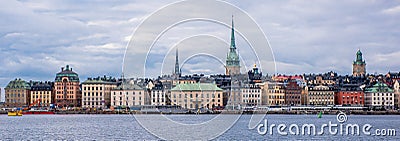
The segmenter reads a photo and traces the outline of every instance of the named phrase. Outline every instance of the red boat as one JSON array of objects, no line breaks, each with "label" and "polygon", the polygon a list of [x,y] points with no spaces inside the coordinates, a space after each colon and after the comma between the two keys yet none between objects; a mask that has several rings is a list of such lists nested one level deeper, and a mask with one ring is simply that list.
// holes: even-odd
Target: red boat
[{"label": "red boat", "polygon": [[46,110],[40,110],[32,109],[28,111],[23,111],[22,113],[23,115],[38,114],[56,114],[52,111]]}]

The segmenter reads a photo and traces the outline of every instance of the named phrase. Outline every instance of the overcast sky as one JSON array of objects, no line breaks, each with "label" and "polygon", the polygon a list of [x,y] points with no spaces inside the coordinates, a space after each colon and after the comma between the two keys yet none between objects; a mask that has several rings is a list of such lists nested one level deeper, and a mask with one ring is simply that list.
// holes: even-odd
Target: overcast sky
[{"label": "overcast sky", "polygon": [[[14,1],[0,1],[1,7],[0,12],[0,87],[5,87],[9,81],[18,77],[27,80],[54,80],[55,74],[60,71],[61,67],[69,64],[80,76],[81,82],[88,77],[94,77],[100,75],[109,75],[117,77],[121,75],[125,49],[134,31],[144,19],[160,8],[175,1],[91,1],[78,1],[26,0]],[[289,74],[318,73],[333,71],[343,74],[350,74],[353,61],[357,50],[361,49],[367,64],[367,73],[386,73],[390,71],[399,71],[400,50],[400,1],[350,0],[336,1],[298,1],[276,1],[255,0],[251,1],[227,1],[244,11],[253,18],[268,38],[276,61],[276,72]],[[173,28],[157,41],[153,50],[149,51],[154,53],[149,62],[154,65],[159,65],[161,59],[165,58],[163,75],[172,72],[174,60],[174,47],[185,46],[180,49],[181,54],[180,61],[189,59],[182,67],[183,73],[224,73],[224,68],[217,59],[210,59],[210,56],[190,58],[184,55],[186,51],[203,46],[210,46],[224,56],[228,50],[230,39],[230,28],[210,22],[198,21],[180,25]],[[244,57],[246,49],[240,48],[247,45],[242,37],[237,37],[238,48]],[[248,59],[242,61],[242,72],[252,66],[254,59]],[[220,10],[226,14],[227,21],[231,18],[231,14],[237,14],[237,11],[229,11],[225,9]],[[188,35],[211,35],[189,40],[182,40]],[[235,25],[243,28],[246,24],[240,22],[240,16],[235,18]],[[148,75],[154,77],[160,74],[160,70],[149,70]],[[164,24],[159,21],[155,26]],[[157,59],[158,54],[165,54]],[[218,58],[224,63],[224,58]],[[186,12],[190,12],[190,8]]]}]

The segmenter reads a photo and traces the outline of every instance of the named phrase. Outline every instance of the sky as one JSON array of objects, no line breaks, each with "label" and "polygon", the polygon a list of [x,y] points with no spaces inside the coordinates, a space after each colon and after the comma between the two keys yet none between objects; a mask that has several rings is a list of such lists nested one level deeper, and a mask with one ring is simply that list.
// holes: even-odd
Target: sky
[{"label": "sky", "polygon": [[[167,19],[174,19],[176,15],[186,14],[203,17],[219,15],[227,15],[220,18],[226,25],[205,21],[193,21],[174,26],[156,41],[152,49],[142,51],[148,53],[148,59],[146,63],[146,76],[151,77],[172,73],[174,62],[175,49],[179,48],[181,67],[184,74],[198,73],[215,74],[225,73],[223,65],[230,41],[230,21],[234,15],[235,25],[244,36],[246,32],[258,28],[246,21],[246,16],[251,17],[268,39],[270,46],[264,46],[265,50],[271,50],[273,55],[258,52],[257,56],[267,56],[275,60],[274,64],[263,63],[266,73],[293,74],[335,72],[345,75],[352,73],[352,62],[355,58],[355,54],[360,48],[367,65],[367,73],[377,73],[398,72],[400,68],[399,62],[400,58],[400,1],[396,0],[387,1],[369,0],[310,1],[294,0],[254,0],[252,1],[225,1],[240,9],[248,15],[243,16],[242,12],[212,5],[201,7],[197,4],[189,5],[178,11],[164,15],[164,19],[148,24],[148,28],[164,27]],[[136,54],[125,54],[126,48],[139,52],[139,48],[131,48],[130,40],[155,40],[146,35],[137,38],[132,36],[145,21],[155,15],[157,11],[176,1],[171,0],[133,1],[128,0],[116,1],[84,1],[22,0],[16,1],[0,1],[1,7],[0,12],[0,86],[4,95],[3,89],[9,81],[18,78],[29,80],[53,81],[57,72],[68,63],[79,75],[82,82],[88,77],[108,75],[116,77],[121,76],[123,68],[133,71],[137,69],[122,66],[138,66],[135,60],[125,59]],[[248,71],[258,60],[251,57],[251,48],[245,39],[254,37],[241,37],[238,30],[236,36],[236,42],[241,59],[242,72]],[[193,12],[196,8],[220,8],[219,12],[207,12],[203,13]],[[190,56],[201,51],[209,53],[204,55]]]}]

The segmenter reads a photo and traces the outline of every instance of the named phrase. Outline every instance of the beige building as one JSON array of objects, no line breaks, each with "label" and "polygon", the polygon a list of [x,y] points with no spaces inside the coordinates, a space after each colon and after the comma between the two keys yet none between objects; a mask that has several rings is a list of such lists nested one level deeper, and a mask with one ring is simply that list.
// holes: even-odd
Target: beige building
[{"label": "beige building", "polygon": [[178,105],[184,108],[189,109],[207,108],[210,109],[215,108],[213,107],[223,106],[223,91],[220,87],[219,89],[216,84],[210,83],[196,83],[194,84],[179,84],[171,90],[171,105]]},{"label": "beige building", "polygon": [[81,84],[82,88],[82,107],[85,108],[109,108],[111,105],[111,90],[117,87],[117,83],[115,78],[108,77],[104,76],[105,77],[89,78]]},{"label": "beige building", "polygon": [[268,105],[270,106],[277,105],[284,105],[285,103],[285,89],[283,83],[275,82],[265,82],[264,85],[262,97],[262,101],[265,101],[261,103],[264,105]]},{"label": "beige building", "polygon": [[399,97],[400,93],[400,85],[398,80],[395,80],[394,87],[395,102],[395,107],[399,108],[400,104],[400,95]]},{"label": "beige building", "polygon": [[335,103],[334,104],[335,93],[332,87],[325,86],[321,85],[317,86],[311,87],[308,87],[308,104],[313,105],[327,106],[328,105],[334,105]]},{"label": "beige building", "polygon": [[30,104],[32,104],[34,106],[43,106],[47,107],[54,103],[54,99],[55,97],[53,89],[54,83],[52,82],[33,82],[30,92]]},{"label": "beige building", "polygon": [[56,74],[55,82],[54,87],[55,93],[56,95],[55,100],[57,107],[61,108],[66,107],[81,107],[82,97],[82,96],[80,88],[80,83],[79,79],[78,74],[73,71],[69,66],[70,65],[66,65],[66,68],[62,67],[60,72]]},{"label": "beige building", "polygon": [[146,102],[149,98],[147,93],[145,89],[139,86],[132,81],[128,81],[130,82],[125,82],[117,87],[111,90],[111,106],[113,107],[117,107],[121,106],[122,107],[126,107],[142,105],[148,105],[148,103]]},{"label": "beige building", "polygon": [[389,109],[393,109],[395,105],[395,95],[394,90],[389,87],[385,83],[379,82],[378,82],[372,86],[365,89],[365,106],[366,106],[373,109],[378,109],[382,108]]},{"label": "beige building", "polygon": [[6,107],[17,107],[28,106],[30,101],[30,83],[27,82],[19,78],[9,82],[7,86],[5,88],[5,103]]}]

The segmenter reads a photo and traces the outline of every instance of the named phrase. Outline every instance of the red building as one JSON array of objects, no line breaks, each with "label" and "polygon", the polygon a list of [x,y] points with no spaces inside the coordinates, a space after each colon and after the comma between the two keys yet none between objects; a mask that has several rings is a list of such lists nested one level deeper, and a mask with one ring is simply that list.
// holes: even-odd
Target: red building
[{"label": "red building", "polygon": [[288,105],[301,105],[301,97],[302,89],[299,85],[295,79],[289,79],[286,87],[285,96],[285,104]]},{"label": "red building", "polygon": [[364,93],[361,88],[358,87],[358,85],[352,85],[348,84],[343,86],[342,87],[339,91],[335,93],[335,104],[338,105],[344,105],[359,106],[363,106],[365,102],[364,99]]}]

